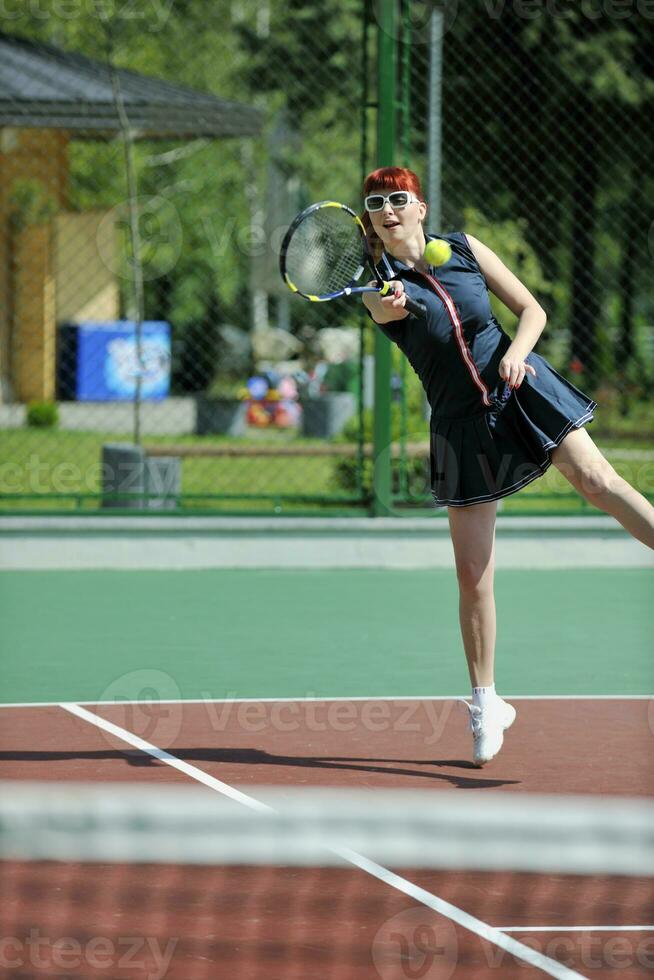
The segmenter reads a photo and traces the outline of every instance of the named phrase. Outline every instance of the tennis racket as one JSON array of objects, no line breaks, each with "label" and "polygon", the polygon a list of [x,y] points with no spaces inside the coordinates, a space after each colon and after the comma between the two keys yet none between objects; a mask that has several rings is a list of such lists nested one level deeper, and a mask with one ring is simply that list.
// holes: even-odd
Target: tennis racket
[{"label": "tennis racket", "polygon": [[[370,253],[363,224],[354,211],[345,205],[331,201],[324,201],[309,206],[295,218],[285,235],[280,250],[280,270],[282,278],[291,291],[313,302],[325,302],[342,297],[374,292],[385,295],[392,291],[390,284],[384,280],[376,266]],[[426,313],[425,305],[406,296],[405,309],[417,316],[424,317]],[[376,285],[357,285],[367,267],[377,281]]]}]

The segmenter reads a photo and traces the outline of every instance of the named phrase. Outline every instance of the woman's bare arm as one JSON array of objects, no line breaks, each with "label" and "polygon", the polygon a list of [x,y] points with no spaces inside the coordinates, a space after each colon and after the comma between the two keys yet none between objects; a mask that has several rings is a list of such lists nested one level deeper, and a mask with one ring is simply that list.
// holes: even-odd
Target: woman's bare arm
[{"label": "woman's bare arm", "polygon": [[467,240],[492,293],[498,297],[519,319],[516,336],[511,346],[512,353],[524,358],[531,352],[546,325],[547,315],[535,297],[492,250],[472,236],[467,234]]}]

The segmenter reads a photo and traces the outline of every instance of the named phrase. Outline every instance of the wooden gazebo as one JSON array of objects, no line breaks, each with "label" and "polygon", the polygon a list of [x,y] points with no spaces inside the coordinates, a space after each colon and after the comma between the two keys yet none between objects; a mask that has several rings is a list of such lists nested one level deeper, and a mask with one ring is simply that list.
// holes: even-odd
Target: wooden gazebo
[{"label": "wooden gazebo", "polygon": [[[109,65],[51,46],[0,32],[0,401],[54,398],[55,388],[55,349],[56,323],[63,318],[112,319],[117,315],[117,288],[107,264],[97,253],[103,246],[98,237],[108,233],[101,213],[74,215],[66,211],[68,176],[67,150],[70,139],[114,139],[120,132]],[[117,69],[121,94],[132,135],[141,139],[177,139],[258,136],[262,127],[262,117],[255,108],[123,69]],[[80,276],[80,253],[86,266]]]}]

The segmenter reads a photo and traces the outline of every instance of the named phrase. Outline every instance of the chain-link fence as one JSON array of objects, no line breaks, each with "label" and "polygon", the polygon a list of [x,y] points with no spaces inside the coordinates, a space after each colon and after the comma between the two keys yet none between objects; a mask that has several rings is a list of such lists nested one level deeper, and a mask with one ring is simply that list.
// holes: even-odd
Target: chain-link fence
[{"label": "chain-link fence", "polygon": [[[359,1],[346,2],[326,21],[321,5],[302,2],[100,4],[4,4],[2,46],[2,253],[0,359],[4,500],[24,506],[91,506],[132,503],[127,492],[155,494],[155,504],[231,508],[361,504],[364,493],[356,452],[359,405],[371,398],[369,359],[364,392],[361,313],[357,304],[332,304],[318,308],[295,301],[278,276],[277,256],[282,234],[301,205],[329,196],[357,200],[361,177],[364,19]],[[349,443],[343,459],[326,451],[336,435]]]},{"label": "chain-link fence", "polygon": [[[236,511],[360,510],[372,500],[374,331],[356,303],[307,304],[291,296],[279,278],[276,253],[292,215],[312,201],[330,198],[360,207],[362,175],[376,165],[381,118],[396,125],[395,159],[420,172],[431,203],[430,230],[466,229],[494,248],[544,304],[550,320],[537,349],[561,372],[600,401],[599,432],[637,437],[646,431],[654,364],[651,226],[654,64],[651,4],[604,1],[425,3],[414,0],[339,0],[328,9],[313,0],[147,1],[136,6],[113,0],[3,0],[0,11],[0,503],[5,508],[88,508],[141,505]],[[426,406],[418,381],[395,351],[388,398],[392,401],[392,493],[396,502],[429,503]],[[510,333],[516,319],[498,304],[497,316]],[[391,46],[391,68],[377,57]]]},{"label": "chain-link fence", "polygon": [[[654,259],[654,175],[651,164],[654,150],[654,10],[651,5],[609,0],[447,3],[438,6],[414,0],[405,6],[398,24],[401,88],[400,158],[425,177],[433,232],[465,229],[493,248],[537,297],[548,312],[548,323],[536,349],[564,376],[596,399],[599,405],[591,435],[653,439],[654,419],[650,396],[654,374],[654,290],[651,285]],[[518,319],[495,298],[493,311],[511,335]],[[649,466],[639,472],[643,491],[654,491]],[[547,481],[541,481],[531,489],[540,493]]]}]

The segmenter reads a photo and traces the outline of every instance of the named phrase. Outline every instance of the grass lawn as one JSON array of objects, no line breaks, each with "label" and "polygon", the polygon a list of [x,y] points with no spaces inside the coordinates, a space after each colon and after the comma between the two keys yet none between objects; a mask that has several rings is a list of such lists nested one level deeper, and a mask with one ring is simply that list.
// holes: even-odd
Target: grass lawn
[{"label": "grass lawn", "polygon": [[[76,495],[94,495],[100,492],[100,461],[102,444],[109,442],[129,442],[129,437],[102,433],[36,429],[0,430],[0,509],[72,509],[81,505]],[[182,464],[182,493],[189,495],[207,495],[216,499],[185,500],[184,507],[217,510],[242,510],[249,503],[244,499],[259,495],[327,495],[342,497],[354,497],[337,484],[334,473],[337,459],[325,457],[281,458],[185,458]],[[553,465],[543,477],[503,501],[503,513],[525,513],[545,510],[555,512],[562,510],[595,513],[573,490]],[[654,444],[625,439],[598,440],[599,444],[618,472],[641,492],[654,497]],[[253,440],[310,445],[321,444],[321,440],[300,439],[290,432],[256,431],[251,438],[240,440],[223,437],[146,437],[145,443],[213,443],[252,444]],[[250,501],[249,506],[273,512],[275,500]],[[308,506],[288,501],[282,508],[286,512]],[[84,509],[95,509],[97,501],[90,499],[83,502]],[[240,494],[242,499],[220,500],[220,495],[235,497]],[[41,495],[28,499],[17,499],[24,494]]]},{"label": "grass lawn", "polygon": [[[54,495],[69,494],[68,500],[57,500],[57,507],[77,507],[74,495],[99,494],[101,474],[101,448],[104,443],[130,442],[128,436],[107,433],[30,429],[0,430],[0,495],[32,494],[52,496],[53,500],[12,501],[11,506],[45,507],[55,503]],[[182,464],[182,493],[192,495],[239,495],[254,496],[258,494],[314,495],[327,494],[349,496],[333,479],[334,459],[322,457],[281,458],[186,458]],[[145,444],[179,443],[184,444],[252,444],[252,439],[213,438],[189,436],[146,436]],[[322,440],[290,438],[288,433],[275,433],[266,442],[320,445]],[[5,496],[0,501],[0,506],[5,509],[11,502]],[[205,501],[202,506],[216,506],[216,502]]]}]

